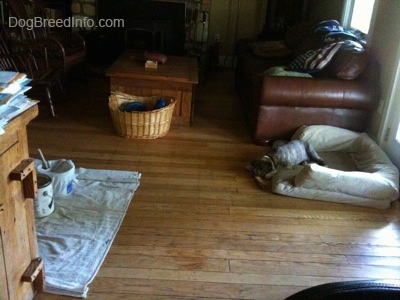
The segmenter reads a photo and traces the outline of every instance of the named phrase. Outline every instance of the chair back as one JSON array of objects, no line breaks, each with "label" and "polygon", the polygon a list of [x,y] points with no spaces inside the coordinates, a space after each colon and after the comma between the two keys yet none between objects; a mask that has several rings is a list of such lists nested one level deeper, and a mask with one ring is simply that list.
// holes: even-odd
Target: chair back
[{"label": "chair back", "polygon": [[25,26],[21,26],[18,31],[18,38],[22,44],[27,44],[29,48],[32,42],[40,42],[45,46],[46,54],[46,60],[55,68],[63,68],[65,73],[73,67],[83,64],[86,60],[86,47],[84,39],[80,35],[75,32],[66,30],[54,30],[53,32],[48,20],[50,20],[46,10],[40,0],[5,0],[10,12],[10,15],[14,17],[19,21],[25,21]]},{"label": "chair back", "polygon": [[49,70],[49,65],[47,51],[46,47],[39,43],[31,43],[23,47],[13,48],[11,39],[6,28],[3,26],[0,27],[0,71],[12,71],[25,72],[33,79],[37,78],[37,74],[40,74]]},{"label": "chair back", "polygon": [[33,0],[6,0],[12,16],[19,20],[24,20],[25,26],[20,26],[20,33],[23,39],[33,40],[31,39],[40,40],[49,38],[50,34],[50,29],[48,26],[47,19],[49,19],[48,15],[45,9],[40,2]]},{"label": "chair back", "polygon": [[42,92],[45,92],[51,115],[55,116],[50,89],[57,83],[61,89],[61,70],[52,68],[49,66],[48,51],[45,43],[38,41],[31,41],[28,43],[21,43],[16,47],[10,47],[15,41],[12,40],[7,27],[0,25],[0,70],[5,71],[15,71],[25,73],[32,80],[31,84],[35,93],[36,88],[40,88]]},{"label": "chair back", "polygon": [[[0,71],[19,71],[19,70],[21,66],[21,62],[19,57],[14,55],[10,55],[10,48],[8,39],[7,39],[5,30],[1,27],[0,36]],[[17,59],[19,63],[15,63]]]}]

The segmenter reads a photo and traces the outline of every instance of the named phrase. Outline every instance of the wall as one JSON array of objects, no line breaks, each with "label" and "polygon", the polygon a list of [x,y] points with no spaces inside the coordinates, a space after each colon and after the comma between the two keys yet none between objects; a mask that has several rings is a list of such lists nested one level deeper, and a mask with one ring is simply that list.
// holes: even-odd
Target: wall
[{"label": "wall", "polygon": [[344,0],[312,0],[311,2],[311,6],[310,17],[312,21],[318,22],[322,20],[327,20],[334,19],[339,21],[340,23],[341,19],[343,10]]},{"label": "wall", "polygon": [[262,31],[264,24],[267,4],[267,0],[211,0],[210,13],[209,35],[208,43],[210,44],[214,43],[217,38],[220,43],[220,56],[226,56],[231,55],[233,51],[235,40],[242,38],[250,38],[255,39]]},{"label": "wall", "polygon": [[[255,39],[263,30],[267,8],[268,0],[210,0],[210,14],[209,35],[208,44],[214,43],[217,37],[220,43],[220,55],[223,56],[231,55],[233,50],[235,40],[242,38],[248,38]],[[336,19],[340,21],[342,13],[344,0],[311,0],[311,6],[310,19],[317,21],[331,19]],[[240,7],[238,21],[237,35],[235,39],[237,11],[238,3]]]},{"label": "wall", "polygon": [[[396,0],[381,0],[379,3],[374,26],[372,30],[371,50],[378,60],[380,64],[381,74],[380,82],[376,83],[381,89],[381,97],[382,101],[381,106],[381,112],[378,110],[373,117],[370,131],[373,136],[380,140],[383,138],[385,127],[385,120],[389,112],[389,104],[394,86],[393,85],[397,68],[400,51],[400,28],[399,24],[400,8],[400,1]],[[400,99],[395,99],[392,100],[397,102],[397,105],[400,105]]]}]

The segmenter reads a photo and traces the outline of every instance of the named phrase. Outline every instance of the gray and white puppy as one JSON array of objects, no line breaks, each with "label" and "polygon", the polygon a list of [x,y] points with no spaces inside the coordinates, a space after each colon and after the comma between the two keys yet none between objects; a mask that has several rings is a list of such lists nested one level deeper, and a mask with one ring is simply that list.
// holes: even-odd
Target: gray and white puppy
[{"label": "gray and white puppy", "polygon": [[300,164],[307,164],[313,162],[323,166],[326,165],[324,160],[320,157],[312,145],[307,142],[300,140],[293,140],[289,142],[281,141],[276,141],[273,145],[274,152],[265,155],[259,159],[252,162],[251,166],[247,167],[247,170],[253,172],[256,179],[264,188],[265,186],[263,179],[269,179],[276,173],[279,166],[283,166],[287,168],[293,168],[293,166]]},{"label": "gray and white puppy", "polygon": [[311,144],[302,140],[293,140],[283,144],[281,140],[274,143],[273,147],[275,150],[271,157],[275,166],[275,167],[281,165],[286,167],[291,168],[296,165],[301,164],[305,164],[313,162],[323,166],[325,165],[325,161],[320,157],[314,148]]}]

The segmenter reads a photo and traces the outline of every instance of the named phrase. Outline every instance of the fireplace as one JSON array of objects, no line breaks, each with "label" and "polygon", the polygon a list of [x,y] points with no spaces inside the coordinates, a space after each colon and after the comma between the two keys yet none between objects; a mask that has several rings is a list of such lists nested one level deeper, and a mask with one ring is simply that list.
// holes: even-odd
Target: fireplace
[{"label": "fireplace", "polygon": [[108,20],[123,19],[124,23],[124,27],[98,28],[96,33],[99,38],[103,40],[103,47],[109,52],[110,60],[114,59],[127,49],[141,51],[157,51],[172,55],[185,55],[185,24],[187,9],[185,1],[133,0],[97,0],[96,3],[97,20]]}]

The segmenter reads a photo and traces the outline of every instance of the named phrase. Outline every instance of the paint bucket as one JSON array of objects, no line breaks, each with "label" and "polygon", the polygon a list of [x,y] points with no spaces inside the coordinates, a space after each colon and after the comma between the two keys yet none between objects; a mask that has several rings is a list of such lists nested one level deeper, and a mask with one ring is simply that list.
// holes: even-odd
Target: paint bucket
[{"label": "paint bucket", "polygon": [[45,217],[49,215],[54,212],[55,205],[54,203],[53,192],[52,181],[51,177],[44,174],[37,174],[37,181],[38,191],[37,196],[34,202],[34,206],[35,216],[39,218]]},{"label": "paint bucket", "polygon": [[75,181],[75,167],[74,163],[70,160],[61,159],[59,160],[48,161],[50,168],[48,169],[43,168],[43,165],[41,164],[37,166],[37,171],[42,174],[45,174],[51,177],[52,181],[53,189],[55,197],[63,197],[67,196],[71,194],[73,190]]}]

